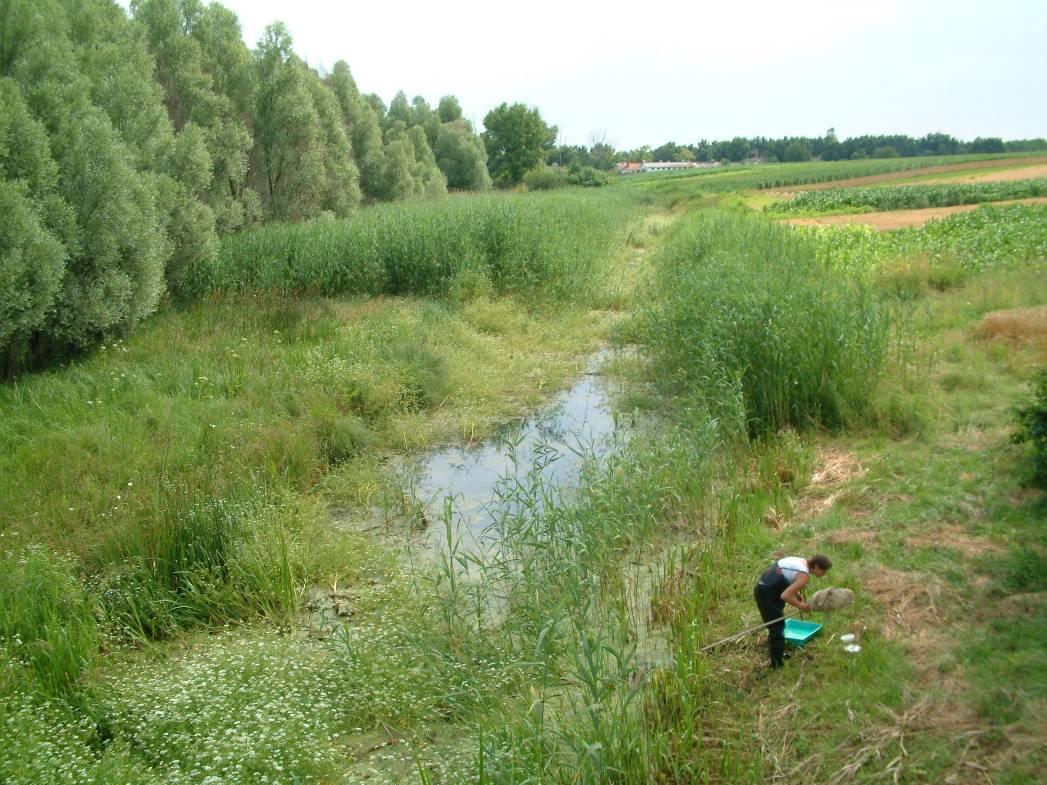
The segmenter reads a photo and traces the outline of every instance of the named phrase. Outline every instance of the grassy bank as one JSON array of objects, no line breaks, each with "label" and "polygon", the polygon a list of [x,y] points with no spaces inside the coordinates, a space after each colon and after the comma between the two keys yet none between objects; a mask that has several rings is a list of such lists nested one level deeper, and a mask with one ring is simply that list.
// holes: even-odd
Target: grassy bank
[{"label": "grassy bank", "polygon": [[774,433],[787,426],[804,427],[816,423],[837,427],[864,412],[887,353],[888,314],[857,277],[836,268],[819,257],[819,244],[795,232],[742,213],[708,211],[680,220],[656,260],[657,282],[649,296],[640,336],[652,351],[652,375],[665,394],[678,395],[706,407],[722,420],[738,422],[751,433]]}]

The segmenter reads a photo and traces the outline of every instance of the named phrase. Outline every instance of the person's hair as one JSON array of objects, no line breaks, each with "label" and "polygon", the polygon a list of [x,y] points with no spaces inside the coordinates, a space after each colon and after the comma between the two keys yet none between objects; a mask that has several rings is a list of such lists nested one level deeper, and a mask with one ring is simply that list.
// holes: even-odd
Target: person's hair
[{"label": "person's hair", "polygon": [[812,568],[817,567],[827,571],[832,567],[832,562],[829,557],[819,554],[808,559],[808,566]]}]

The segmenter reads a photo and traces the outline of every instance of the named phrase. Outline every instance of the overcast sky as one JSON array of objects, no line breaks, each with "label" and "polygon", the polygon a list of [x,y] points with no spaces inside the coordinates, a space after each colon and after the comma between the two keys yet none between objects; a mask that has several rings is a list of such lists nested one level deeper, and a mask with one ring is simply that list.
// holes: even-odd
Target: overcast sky
[{"label": "overcast sky", "polygon": [[968,140],[978,136],[1047,137],[1047,3],[1043,0],[830,0],[716,3],[651,0],[630,3],[533,0],[526,2],[323,2],[312,0],[223,0],[240,18],[247,44],[253,48],[266,25],[280,18],[290,30],[298,53],[321,71],[345,58],[363,92],[375,92],[388,103],[397,90],[424,97],[433,105],[448,92],[458,97],[466,114],[480,125],[486,112],[503,101],[536,105],[548,123],[559,125],[564,143],[585,144],[600,134],[620,148],[743,136],[820,135],[833,126],[841,138],[868,133],[924,133],[941,130]]}]

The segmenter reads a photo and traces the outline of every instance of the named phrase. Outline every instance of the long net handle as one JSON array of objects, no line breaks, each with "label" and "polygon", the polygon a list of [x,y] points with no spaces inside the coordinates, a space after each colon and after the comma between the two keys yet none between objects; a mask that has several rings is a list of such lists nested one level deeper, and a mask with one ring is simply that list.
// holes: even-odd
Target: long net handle
[{"label": "long net handle", "polygon": [[780,617],[724,638],[701,648],[700,651],[703,652],[725,643],[738,639],[770,625],[785,620],[784,616]]}]

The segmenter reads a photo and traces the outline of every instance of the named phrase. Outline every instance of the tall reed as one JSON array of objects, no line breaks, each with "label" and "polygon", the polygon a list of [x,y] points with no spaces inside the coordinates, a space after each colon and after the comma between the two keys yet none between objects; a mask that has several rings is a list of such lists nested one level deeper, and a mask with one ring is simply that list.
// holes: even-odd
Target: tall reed
[{"label": "tall reed", "polygon": [[496,291],[564,301],[586,301],[600,283],[600,273],[613,241],[627,231],[636,203],[625,194],[594,194],[572,190],[556,194],[464,196],[442,201],[400,203],[371,207],[346,220],[326,220],[295,224],[276,224],[226,237],[216,260],[200,262],[188,272],[179,294],[188,299],[214,292],[271,290],[329,295],[368,294],[446,294],[458,285],[484,281]]},{"label": "tall reed", "polygon": [[817,244],[785,227],[738,213],[706,212],[683,219],[657,259],[657,279],[642,320],[644,337],[651,349],[654,378],[669,393],[693,397],[721,418],[742,418],[749,433],[774,432],[786,426],[824,425],[836,428],[866,409],[871,391],[884,364],[888,343],[888,316],[859,278],[849,278],[819,258]]}]

